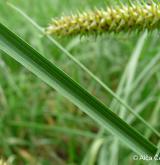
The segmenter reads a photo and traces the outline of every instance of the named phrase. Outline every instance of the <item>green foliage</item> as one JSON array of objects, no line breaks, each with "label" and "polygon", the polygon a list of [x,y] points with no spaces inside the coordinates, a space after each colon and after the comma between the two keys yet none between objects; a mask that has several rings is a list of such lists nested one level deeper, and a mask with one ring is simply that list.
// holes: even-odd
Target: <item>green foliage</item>
[{"label": "green foliage", "polygon": [[13,33],[8,30],[4,25],[0,24],[0,49],[24,66],[42,80],[55,89],[72,102],[87,114],[104,127],[111,133],[112,133],[125,143],[138,154],[147,154],[151,156],[155,155],[158,149],[153,144],[148,141],[134,129],[128,125],[111,111],[110,109],[106,107],[94,97],[90,95],[87,91],[77,84],[58,68],[37,52],[29,46],[22,40]]},{"label": "green foliage", "polygon": [[[122,117],[126,122],[134,127],[153,143],[158,146],[159,139],[158,136],[134,115],[129,112],[127,107],[117,101],[113,95],[102,88],[102,84],[96,81],[85,71],[80,68],[78,64],[75,65],[73,59],[68,56],[73,57],[84,66],[107,87],[114,92],[114,95],[122,100],[133,109],[135,113],[139,115],[153,128],[159,132],[160,108],[159,100],[160,68],[159,61],[160,57],[159,53],[160,49],[159,45],[160,39],[157,31],[147,34],[131,33],[131,35],[124,33],[109,34],[103,35],[95,40],[94,38],[64,37],[58,38],[59,45],[56,45],[55,39],[49,36],[50,39],[43,34],[43,29],[48,23],[52,17],[57,18],[63,15],[72,15],[72,13],[94,10],[95,5],[100,9],[106,6],[119,6],[119,0],[115,1],[107,0],[102,1],[92,0],[60,0],[49,0],[45,1],[39,0],[29,0],[25,1],[17,0],[8,0],[23,12],[19,13],[8,6],[5,0],[1,0],[0,22],[5,24],[13,31],[20,36],[48,59],[58,66],[91,93],[107,106],[114,110],[117,115]],[[137,164],[147,165],[155,162],[139,160],[135,161],[132,158],[133,152],[111,134],[105,130],[89,117],[83,113],[75,106],[36,77],[14,60],[2,52],[0,52],[0,129],[0,151],[1,157],[14,165],[21,164],[31,165],[33,164],[58,165],[80,165],[78,164],[88,165],[88,163],[100,165]],[[128,1],[122,0],[123,4],[128,5]],[[30,20],[23,15],[23,13],[27,14]],[[31,21],[37,25],[33,26]]]}]

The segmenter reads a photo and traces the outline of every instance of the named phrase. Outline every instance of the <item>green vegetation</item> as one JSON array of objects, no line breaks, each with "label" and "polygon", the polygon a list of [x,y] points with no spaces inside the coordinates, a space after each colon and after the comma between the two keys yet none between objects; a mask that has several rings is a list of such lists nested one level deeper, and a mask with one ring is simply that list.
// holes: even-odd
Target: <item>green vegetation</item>
[{"label": "green vegetation", "polygon": [[[7,4],[5,0],[0,2],[2,9],[0,13],[0,51],[0,65],[1,69],[0,80],[0,103],[1,111],[0,126],[1,130],[0,135],[0,153],[7,162],[13,164],[49,164],[61,165],[65,164],[69,165],[78,164],[86,165],[127,164],[158,164],[158,161],[153,161],[133,160],[134,150],[136,154],[146,154],[153,155],[159,152],[158,147],[160,134],[159,133],[159,110],[160,106],[159,97],[159,84],[160,78],[159,69],[159,42],[158,31],[138,33],[127,34],[123,33],[117,34],[109,34],[103,35],[94,39],[94,37],[54,38],[45,35],[42,27],[46,27],[51,18],[59,16],[63,14],[68,16],[72,12],[88,10],[93,7],[104,7],[104,5],[117,3],[110,1],[83,1],[65,0],[61,1],[51,0],[44,1],[36,0],[30,0],[26,1],[14,0]],[[5,28],[3,24],[20,36],[34,48],[39,52],[35,51],[15,35]],[[68,74],[74,81],[72,81],[64,72]],[[56,65],[64,71],[59,70]],[[82,86],[77,85],[74,80]],[[86,90],[93,95],[89,95]],[[24,69],[23,64],[28,70]],[[69,99],[68,101],[62,95]],[[39,77],[34,76],[31,72]],[[125,124],[126,121],[129,125]]]}]

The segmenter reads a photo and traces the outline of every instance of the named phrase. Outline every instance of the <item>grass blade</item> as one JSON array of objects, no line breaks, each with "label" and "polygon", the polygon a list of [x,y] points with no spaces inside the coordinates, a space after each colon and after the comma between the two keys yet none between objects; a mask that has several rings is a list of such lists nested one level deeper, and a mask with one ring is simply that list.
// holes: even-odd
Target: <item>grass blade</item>
[{"label": "grass blade", "polygon": [[60,93],[67,98],[76,105],[82,110],[96,121],[105,127],[108,131],[112,133],[118,137],[133,150],[138,154],[148,154],[153,156],[157,152],[157,148],[143,136],[130,126],[121,119],[108,108],[106,107],[94,97],[91,95],[84,89],[75,82],[68,76],[62,71],[53,64],[46,59],[30,46],[12,32],[8,29],[2,24],[0,22],[0,49],[20,63],[37,76]]},{"label": "grass blade", "polygon": [[67,134],[73,136],[83,136],[89,138],[94,138],[95,136],[95,134],[87,131],[83,131],[75,129],[67,128],[68,127],[63,127],[53,126],[45,124],[41,124],[36,122],[28,122],[22,121],[14,122],[16,121],[11,121],[7,123],[9,126],[16,127],[21,127],[35,129],[35,130],[50,131],[62,133]]},{"label": "grass blade", "polygon": [[18,12],[25,18],[44,35],[46,35],[46,36],[50,42],[54,44],[58,48],[65,54],[66,54],[68,58],[78,66],[89,75],[90,75],[91,78],[100,85],[111,95],[122,105],[131,113],[142,122],[145,126],[151,130],[159,137],[160,137],[160,133],[146,122],[139,114],[135,113],[134,109],[131,107],[116,94],[102,81],[87,68],[79,61],[68,51],[58,42],[52,37],[48,35],[45,34],[45,29],[40,26],[20,9],[15,6],[12,4],[8,2],[6,3],[12,8]]}]

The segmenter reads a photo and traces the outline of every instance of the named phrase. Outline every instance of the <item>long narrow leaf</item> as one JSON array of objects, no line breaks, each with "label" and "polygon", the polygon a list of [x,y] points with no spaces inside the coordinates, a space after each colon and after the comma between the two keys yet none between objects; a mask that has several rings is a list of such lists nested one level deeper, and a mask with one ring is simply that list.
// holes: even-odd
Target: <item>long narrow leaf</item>
[{"label": "long narrow leaf", "polygon": [[143,136],[130,126],[122,120],[108,108],[106,107],[99,101],[94,97],[88,93],[88,92],[75,82],[67,75],[53,64],[46,59],[30,46],[12,32],[8,29],[2,24],[0,22],[0,49],[17,61],[23,65],[29,70],[49,85],[55,89],[72,102],[91,117],[96,121],[102,125],[110,132],[117,136],[130,147],[134,151],[139,154],[148,154],[153,156],[157,152],[157,148]]},{"label": "long narrow leaf", "polygon": [[[160,137],[160,133],[153,127],[142,118],[139,114],[135,113],[135,112],[132,107],[131,107],[125,102],[117,95],[101,80],[95,75],[79,61],[63,47],[52,37],[48,35],[46,35],[46,36],[51,43],[61,50],[64,54],[68,56],[69,59],[73,62],[81,69],[89,75],[90,75],[91,78],[100,85],[111,95],[113,96],[115,100],[116,100],[128,110],[133,115],[142,122],[145,126],[151,130],[159,137]],[[25,13],[20,9],[15,6],[9,2],[7,2],[8,5],[19,13],[26,19],[40,32],[44,35],[45,35],[45,33],[44,28],[43,28],[40,26]],[[142,44],[141,47],[143,46]]]}]

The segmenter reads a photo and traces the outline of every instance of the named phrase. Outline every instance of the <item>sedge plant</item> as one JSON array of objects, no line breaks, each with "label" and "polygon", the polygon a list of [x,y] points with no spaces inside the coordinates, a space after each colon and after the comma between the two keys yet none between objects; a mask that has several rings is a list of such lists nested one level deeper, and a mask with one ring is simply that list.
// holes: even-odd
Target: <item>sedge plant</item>
[{"label": "sedge plant", "polygon": [[[88,35],[100,35],[104,33],[114,33],[125,32],[129,33],[134,31],[139,32],[147,30],[149,31],[158,30],[160,26],[160,4],[152,2],[151,4],[145,4],[147,3],[139,4],[141,3],[126,5],[121,4],[120,6],[112,7],[108,7],[105,9],[97,9],[93,11],[87,12],[80,12],[76,14],[73,14],[69,16],[63,16],[59,18],[53,19],[49,26],[46,29],[46,33],[49,34],[56,36],[70,36],[81,35],[79,36]],[[123,115],[124,111],[122,111]]]},{"label": "sedge plant", "polygon": [[[116,135],[118,135],[118,138],[125,142],[131,148],[136,152],[140,154],[145,153],[152,155],[155,155],[157,151],[157,147],[148,141],[144,136],[140,134],[134,129],[121,120],[113,113],[111,113],[109,108],[104,106],[104,105],[77,84],[64,73],[54,65],[44,58],[36,51],[8,29],[0,23],[0,49],[4,52],[9,55],[23,65],[28,69],[35,74],[49,85],[54,88],[59,92],[70,100],[81,109],[111,132]],[[84,13],[71,16],[65,16],[59,19],[53,21],[50,25],[46,30],[46,33],[60,36],[75,35],[81,35],[100,34],[108,32],[121,32],[119,31],[127,32],[135,30],[141,31],[146,29],[151,30],[158,29],[159,25],[159,8],[160,8],[158,4],[154,3],[150,5],[138,5],[124,6],[124,5],[113,8],[111,7],[106,10],[96,10],[92,12]]]}]

